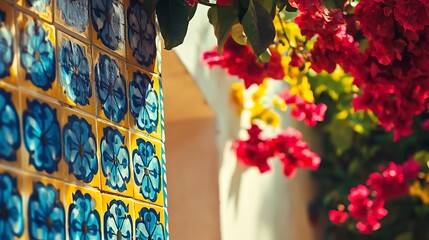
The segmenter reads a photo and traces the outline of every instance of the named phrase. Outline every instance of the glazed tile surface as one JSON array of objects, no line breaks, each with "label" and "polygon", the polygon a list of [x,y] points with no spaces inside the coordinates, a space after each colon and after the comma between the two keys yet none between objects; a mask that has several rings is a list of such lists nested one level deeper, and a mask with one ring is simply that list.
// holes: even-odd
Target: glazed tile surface
[{"label": "glazed tile surface", "polygon": [[168,240],[168,224],[165,164],[163,100],[160,67],[160,37],[156,18],[147,14],[142,0],[12,0],[0,2],[0,216],[0,239],[149,239]]}]

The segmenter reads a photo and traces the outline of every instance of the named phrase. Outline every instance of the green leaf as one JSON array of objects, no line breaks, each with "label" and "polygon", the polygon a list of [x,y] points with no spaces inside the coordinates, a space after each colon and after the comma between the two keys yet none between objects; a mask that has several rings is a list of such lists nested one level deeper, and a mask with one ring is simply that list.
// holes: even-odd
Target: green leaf
[{"label": "green leaf", "polygon": [[406,232],[402,234],[401,234],[394,239],[396,240],[411,240],[413,238],[413,234],[410,232]]},{"label": "green leaf", "polygon": [[271,51],[270,53],[269,49],[266,49],[262,54],[258,56],[257,61],[257,62],[262,63],[268,63],[270,61],[271,57]]},{"label": "green leaf", "polygon": [[222,52],[222,49],[231,31],[232,26],[238,23],[238,19],[237,14],[234,8],[230,7],[212,6],[208,11],[208,16],[210,24],[214,26],[214,32],[217,39],[218,47],[218,53]]},{"label": "green leaf", "polygon": [[189,21],[193,18],[196,12],[198,4],[194,4],[196,5],[191,9],[189,16]]},{"label": "green leaf", "polygon": [[277,3],[276,3],[279,9],[279,11],[287,10],[285,11],[289,12],[297,12],[298,9],[295,8],[291,6],[288,0],[277,0]]},{"label": "green leaf", "polygon": [[239,23],[237,23],[233,25],[231,29],[231,36],[234,40],[237,43],[244,46],[248,44],[247,38],[245,34],[244,35],[243,26]]},{"label": "green leaf", "polygon": [[274,17],[275,11],[275,6],[276,8],[275,1],[276,0],[254,0],[255,2],[256,3],[263,7],[267,12],[269,12],[272,17]]},{"label": "green leaf", "polygon": [[254,4],[253,0],[249,0],[249,6],[242,20],[242,23],[244,31],[254,52],[257,56],[261,55],[269,46],[273,42],[275,35],[275,29],[273,23],[273,19],[268,11],[256,1]]},{"label": "green leaf", "polygon": [[329,125],[328,130],[330,133],[330,140],[337,150],[337,154],[340,154],[349,149],[352,145],[353,131],[349,126],[347,121],[343,120],[334,119]]},{"label": "green leaf", "polygon": [[183,43],[183,41],[186,35],[190,18],[192,11],[192,7],[188,6],[185,1],[181,0],[160,0],[156,7],[156,12],[158,17],[161,33],[163,37],[165,44],[165,49],[169,50]]},{"label": "green leaf", "polygon": [[156,8],[157,3],[158,5],[159,0],[145,0],[143,4],[143,7],[146,12],[149,16],[153,16],[152,15],[154,12]]},{"label": "green leaf", "polygon": [[345,2],[345,0],[322,0],[324,4],[326,7],[331,9],[342,8],[344,6]]}]

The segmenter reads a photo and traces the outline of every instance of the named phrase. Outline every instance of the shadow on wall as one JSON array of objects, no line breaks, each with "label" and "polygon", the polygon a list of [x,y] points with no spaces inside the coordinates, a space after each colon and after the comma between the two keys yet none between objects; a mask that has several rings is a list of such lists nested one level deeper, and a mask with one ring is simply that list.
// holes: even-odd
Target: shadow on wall
[{"label": "shadow on wall", "polygon": [[163,52],[163,83],[165,114],[166,147],[168,186],[168,202],[170,235],[173,240],[191,240],[195,239],[214,240],[220,240],[219,213],[218,176],[218,159],[216,137],[216,124],[213,112],[209,107],[194,82],[173,51]]},{"label": "shadow on wall", "polygon": [[[194,34],[188,34],[184,44],[175,50],[180,59],[186,64],[186,69],[181,66],[168,77],[166,71],[172,70],[177,63],[171,62],[165,54],[163,61],[165,94],[166,137],[170,222],[170,232],[174,240],[190,239],[257,240],[317,240],[315,228],[309,221],[308,205],[312,197],[311,182],[307,172],[299,172],[293,180],[284,178],[279,161],[272,161],[273,171],[261,175],[256,168],[245,168],[238,165],[234,154],[230,149],[230,140],[237,138],[239,120],[233,105],[230,101],[230,84],[234,79],[218,69],[211,71],[202,65],[201,60],[202,53],[215,45],[212,29],[207,23],[206,8],[198,8],[190,27]],[[199,106],[205,102],[205,97],[212,110],[204,103],[205,110]],[[293,125],[289,118],[285,118],[285,124]],[[195,82],[190,78],[187,69],[192,75]],[[193,95],[195,91],[199,95]]]}]

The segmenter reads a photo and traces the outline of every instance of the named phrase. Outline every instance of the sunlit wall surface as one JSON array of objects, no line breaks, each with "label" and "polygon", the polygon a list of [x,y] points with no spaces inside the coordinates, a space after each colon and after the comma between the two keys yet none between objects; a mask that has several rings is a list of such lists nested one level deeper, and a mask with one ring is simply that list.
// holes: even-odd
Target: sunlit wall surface
[{"label": "sunlit wall surface", "polygon": [[12,1],[0,0],[0,239],[168,239],[166,201],[164,134],[162,95],[160,67],[160,42],[155,17],[147,14],[141,1],[135,0],[26,0]]}]

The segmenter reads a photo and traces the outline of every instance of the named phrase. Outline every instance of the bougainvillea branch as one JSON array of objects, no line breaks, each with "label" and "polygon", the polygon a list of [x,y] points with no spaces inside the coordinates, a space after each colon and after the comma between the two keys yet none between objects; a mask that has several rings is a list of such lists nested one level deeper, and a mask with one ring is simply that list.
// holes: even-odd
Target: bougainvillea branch
[{"label": "bougainvillea branch", "polygon": [[356,222],[356,227],[358,231],[364,234],[369,234],[377,230],[381,227],[380,221],[388,214],[388,210],[385,208],[385,204],[392,199],[398,198],[409,194],[410,188],[409,183],[415,180],[420,170],[420,164],[412,159],[409,159],[400,166],[390,161],[389,166],[381,166],[380,168],[381,172],[377,172],[371,173],[365,185],[361,184],[356,187],[351,189],[348,197],[349,203],[347,207],[348,214],[345,211],[344,205],[340,205],[337,210],[331,210],[329,213],[330,220],[335,224],[343,224],[347,219],[347,214]]},{"label": "bougainvillea branch", "polygon": [[232,147],[237,156],[238,162],[246,166],[254,166],[258,167],[259,171],[263,173],[271,169],[268,163],[268,159],[275,157],[283,164],[283,171],[285,176],[289,177],[293,176],[297,168],[306,168],[314,170],[317,170],[320,164],[320,156],[309,150],[309,146],[308,143],[302,140],[302,134],[295,129],[289,128],[277,134],[273,137],[268,137],[264,138],[261,133],[263,131],[256,125],[252,125],[248,132],[248,139],[235,141]]}]

